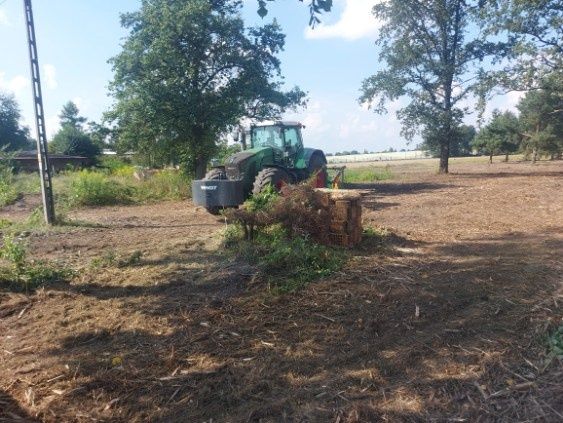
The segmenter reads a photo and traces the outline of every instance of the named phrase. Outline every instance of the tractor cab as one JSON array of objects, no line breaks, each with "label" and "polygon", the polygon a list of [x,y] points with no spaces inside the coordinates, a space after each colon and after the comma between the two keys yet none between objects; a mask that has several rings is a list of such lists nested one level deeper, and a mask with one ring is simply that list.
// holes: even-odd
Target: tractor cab
[{"label": "tractor cab", "polygon": [[274,161],[288,166],[292,166],[298,153],[303,149],[303,143],[301,133],[302,124],[295,122],[280,121],[272,124],[252,125],[250,128],[250,148],[252,149],[268,147],[274,149]]}]

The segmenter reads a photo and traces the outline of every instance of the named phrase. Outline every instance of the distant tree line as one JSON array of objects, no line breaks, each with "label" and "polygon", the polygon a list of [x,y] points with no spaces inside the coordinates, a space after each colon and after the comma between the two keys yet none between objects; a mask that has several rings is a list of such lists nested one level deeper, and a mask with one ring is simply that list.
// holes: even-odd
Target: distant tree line
[{"label": "distant tree line", "polygon": [[[103,125],[92,121],[88,123],[85,117],[80,116],[79,109],[73,102],[69,101],[63,107],[59,116],[61,127],[48,144],[48,152],[85,157],[93,159],[101,153],[104,148],[108,146],[107,142],[111,131]],[[0,151],[9,152],[36,150],[36,142],[29,136],[29,129],[21,124],[21,113],[14,96],[0,92]]]}]

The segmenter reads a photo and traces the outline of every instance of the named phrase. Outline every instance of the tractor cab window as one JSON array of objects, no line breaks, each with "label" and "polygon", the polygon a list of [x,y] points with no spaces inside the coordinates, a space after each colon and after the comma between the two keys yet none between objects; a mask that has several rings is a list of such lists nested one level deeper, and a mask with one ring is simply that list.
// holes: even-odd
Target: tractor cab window
[{"label": "tractor cab window", "polygon": [[297,129],[295,128],[286,128],[285,131],[285,139],[286,147],[292,150],[294,150],[300,145],[300,141]]},{"label": "tractor cab window", "polygon": [[285,148],[282,133],[282,129],[277,126],[269,126],[267,127],[257,127],[253,128],[251,138],[253,148],[262,147],[273,147],[281,149]]}]

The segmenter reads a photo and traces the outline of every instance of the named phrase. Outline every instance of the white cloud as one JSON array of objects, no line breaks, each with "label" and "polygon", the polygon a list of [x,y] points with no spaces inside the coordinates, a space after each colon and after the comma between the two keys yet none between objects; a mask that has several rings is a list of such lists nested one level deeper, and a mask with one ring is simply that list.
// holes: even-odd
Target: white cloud
[{"label": "white cloud", "polygon": [[46,85],[48,89],[53,90],[57,88],[58,84],[56,78],[56,69],[54,65],[50,64],[45,64],[43,67],[45,78]]},{"label": "white cloud", "polygon": [[23,90],[29,86],[29,80],[25,76],[21,75],[17,75],[10,79],[6,79],[6,75],[5,72],[0,72],[0,90],[8,92],[17,96],[21,95]]},{"label": "white cloud", "polygon": [[374,35],[382,24],[376,19],[372,12],[372,7],[380,1],[378,0],[345,0],[345,4],[344,9],[338,21],[333,24],[320,24],[313,29],[309,27],[305,29],[305,37],[309,39],[317,39],[340,38],[348,40],[354,40]]},{"label": "white cloud", "polygon": [[47,139],[50,141],[60,128],[60,119],[58,115],[50,115],[52,116],[47,116],[46,120],[45,118],[45,123],[47,135]]},{"label": "white cloud", "polygon": [[5,11],[1,9],[0,10],[0,25],[6,25],[6,26],[10,25],[10,22]]}]

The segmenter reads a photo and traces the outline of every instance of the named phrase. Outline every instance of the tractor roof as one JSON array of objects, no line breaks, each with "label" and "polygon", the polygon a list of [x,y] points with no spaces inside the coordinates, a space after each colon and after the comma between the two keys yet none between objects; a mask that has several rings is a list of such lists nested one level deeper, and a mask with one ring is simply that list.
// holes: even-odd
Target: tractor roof
[{"label": "tractor roof", "polygon": [[289,127],[294,126],[303,127],[305,126],[301,123],[297,121],[264,121],[259,123],[251,125],[251,126],[255,127],[259,127],[274,126],[276,125],[281,126],[287,126]]}]

